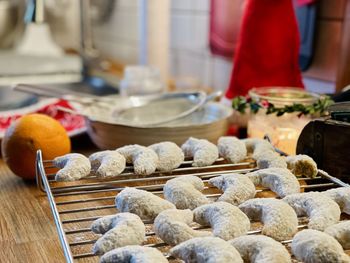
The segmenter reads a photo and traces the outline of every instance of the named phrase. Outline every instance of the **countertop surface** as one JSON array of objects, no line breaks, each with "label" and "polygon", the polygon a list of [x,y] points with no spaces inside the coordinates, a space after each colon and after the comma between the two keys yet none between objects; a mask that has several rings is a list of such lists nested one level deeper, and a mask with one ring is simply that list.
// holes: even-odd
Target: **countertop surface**
[{"label": "countertop surface", "polygon": [[[62,250],[59,241],[55,225],[47,199],[46,194],[40,191],[37,187],[35,181],[27,182],[16,176],[11,172],[2,159],[0,159],[0,256],[0,262],[34,262],[38,263],[45,262],[65,262]],[[80,136],[82,137],[73,139],[73,151],[87,154],[93,151],[97,150],[85,136]]]}]

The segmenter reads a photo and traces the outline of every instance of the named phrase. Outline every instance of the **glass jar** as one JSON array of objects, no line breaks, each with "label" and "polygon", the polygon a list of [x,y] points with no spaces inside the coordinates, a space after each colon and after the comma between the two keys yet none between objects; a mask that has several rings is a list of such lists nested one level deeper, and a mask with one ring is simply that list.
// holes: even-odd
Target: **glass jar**
[{"label": "glass jar", "polygon": [[[260,109],[257,114],[252,114],[248,122],[247,132],[248,137],[261,138],[265,135],[269,136],[274,146],[289,154],[296,154],[296,147],[298,138],[303,128],[312,118],[311,116],[298,116],[299,112],[293,113],[286,113],[281,116],[276,116],[276,114],[266,114],[266,109]],[[255,88],[250,90],[249,94],[252,99],[259,101],[263,100],[273,104],[276,107],[283,107],[287,105],[299,104],[310,105],[317,101],[321,96],[317,94],[308,92],[302,89],[294,88],[267,87],[265,88]]]},{"label": "glass jar", "polygon": [[124,77],[120,83],[120,93],[122,96],[141,95],[153,94],[160,93],[164,91],[165,87],[160,77],[160,71],[156,68],[145,66],[127,66],[124,71]]}]

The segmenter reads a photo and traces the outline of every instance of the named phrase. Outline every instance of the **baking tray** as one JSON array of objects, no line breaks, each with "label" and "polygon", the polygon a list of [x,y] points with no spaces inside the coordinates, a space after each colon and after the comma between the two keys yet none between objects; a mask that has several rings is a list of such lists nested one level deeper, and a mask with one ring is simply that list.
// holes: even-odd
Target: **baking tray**
[{"label": "baking tray", "polygon": [[[65,258],[67,263],[78,262],[98,262],[98,257],[91,252],[93,245],[100,235],[95,234],[89,229],[92,221],[103,216],[117,213],[114,200],[117,193],[127,186],[131,186],[148,191],[161,196],[164,183],[168,180],[178,176],[194,175],[200,177],[204,182],[207,188],[202,192],[210,198],[215,199],[221,195],[220,190],[207,185],[208,179],[225,173],[246,173],[256,169],[254,160],[249,159],[237,164],[228,163],[221,158],[216,161],[213,165],[205,167],[191,167],[192,161],[188,160],[184,161],[181,166],[170,173],[164,173],[156,172],[151,175],[145,176],[136,175],[132,173],[132,167],[128,167],[120,176],[102,180],[92,176],[73,182],[54,182],[53,164],[51,160],[43,160],[40,149],[36,157],[37,179],[38,187],[47,195]],[[315,179],[305,178],[298,178],[302,191],[322,191],[335,187],[350,186],[320,170],[318,175]],[[147,238],[143,245],[157,248],[165,254],[170,262],[179,262],[168,255],[169,246],[154,234],[151,221],[144,221],[146,226]],[[257,197],[276,197],[269,189],[257,187]],[[251,229],[248,234],[257,234],[261,232],[262,224],[258,222],[252,222]],[[307,228],[307,218],[299,218],[299,229]],[[286,240],[281,242],[289,248],[290,240]],[[209,228],[193,224],[194,228],[202,229]],[[350,218],[349,216],[342,215],[342,220]],[[349,255],[350,251],[346,251]]]}]

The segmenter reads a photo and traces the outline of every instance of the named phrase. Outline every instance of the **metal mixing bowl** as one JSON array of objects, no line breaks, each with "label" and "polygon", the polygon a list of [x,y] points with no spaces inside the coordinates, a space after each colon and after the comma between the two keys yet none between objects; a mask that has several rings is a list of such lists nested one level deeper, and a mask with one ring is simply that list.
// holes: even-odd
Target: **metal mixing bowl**
[{"label": "metal mixing bowl", "polygon": [[129,144],[138,144],[146,146],[155,143],[163,141],[171,141],[180,145],[186,141],[189,137],[193,137],[206,139],[214,143],[217,143],[218,138],[226,134],[228,127],[228,119],[232,114],[232,110],[231,108],[216,102],[209,102],[199,110],[193,113],[188,116],[169,123],[154,127],[136,127],[120,124],[114,124],[93,120],[86,116],[87,132],[94,143],[101,149],[114,149],[121,146]]}]

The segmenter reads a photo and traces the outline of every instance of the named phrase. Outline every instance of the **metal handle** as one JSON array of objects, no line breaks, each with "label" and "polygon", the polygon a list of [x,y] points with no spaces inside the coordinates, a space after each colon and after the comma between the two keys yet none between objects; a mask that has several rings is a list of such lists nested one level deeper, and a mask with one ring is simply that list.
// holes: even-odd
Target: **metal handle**
[{"label": "metal handle", "polygon": [[109,104],[114,102],[114,99],[106,97],[101,97],[93,95],[80,93],[79,92],[69,91],[62,89],[51,89],[44,87],[35,85],[23,84],[19,84],[12,86],[13,90],[24,92],[32,94],[39,96],[59,98],[68,101],[79,103],[84,105],[88,105],[94,103],[98,103],[102,108],[107,106],[103,104]]},{"label": "metal handle", "polygon": [[61,92],[56,90],[52,90],[39,86],[30,85],[26,84],[18,84],[12,87],[13,91],[14,90],[32,94],[39,96],[49,97],[62,98],[63,98],[64,94]]}]

